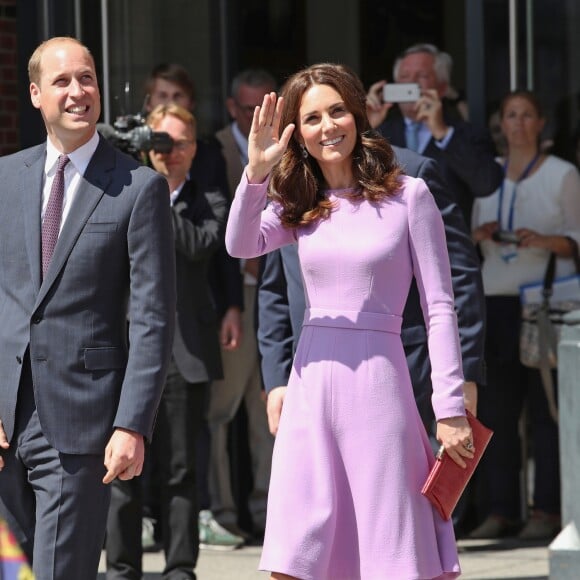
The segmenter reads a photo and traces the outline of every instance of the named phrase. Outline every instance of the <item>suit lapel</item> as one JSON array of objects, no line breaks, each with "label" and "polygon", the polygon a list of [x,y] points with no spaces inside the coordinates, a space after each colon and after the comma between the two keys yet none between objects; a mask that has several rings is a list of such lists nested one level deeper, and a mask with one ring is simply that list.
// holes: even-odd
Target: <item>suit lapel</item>
[{"label": "suit lapel", "polygon": [[400,146],[407,147],[406,142],[405,129],[405,125],[404,121],[401,116],[393,125],[393,131],[392,144],[398,145]]},{"label": "suit lapel", "polygon": [[35,293],[39,290],[41,279],[41,209],[45,154],[46,150],[45,146],[39,146],[26,164],[19,172],[19,198],[21,202],[24,219],[24,238],[28,255],[30,271]]},{"label": "suit lapel", "polygon": [[395,116],[391,118],[388,118],[383,124],[378,127],[378,132],[382,134],[389,142],[392,145],[406,148],[405,128],[404,121],[402,116]]},{"label": "suit lapel", "polygon": [[423,151],[422,155],[437,160],[439,160],[441,156],[441,149],[435,145],[434,139],[431,137],[427,144],[424,151]]},{"label": "suit lapel", "polygon": [[80,183],[65,223],[59,236],[52,259],[41,286],[37,299],[37,305],[44,299],[48,290],[55,280],[63,267],[88,219],[101,199],[110,182],[114,165],[114,153],[112,148],[106,145],[101,137],[100,142],[94,154]]}]

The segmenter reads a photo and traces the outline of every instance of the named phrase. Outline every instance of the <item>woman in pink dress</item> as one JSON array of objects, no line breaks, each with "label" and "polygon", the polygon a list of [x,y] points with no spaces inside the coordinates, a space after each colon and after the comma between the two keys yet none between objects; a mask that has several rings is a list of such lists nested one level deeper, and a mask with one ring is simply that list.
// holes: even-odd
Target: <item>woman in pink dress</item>
[{"label": "woman in pink dress", "polygon": [[447,251],[441,216],[423,180],[404,177],[387,142],[368,131],[364,88],[355,74],[341,65],[321,64],[302,70],[289,79],[280,98],[271,92],[255,110],[249,141],[249,160],[231,209],[225,240],[231,255],[252,258],[290,243],[297,243],[306,292],[307,309],[275,443],[264,545],[260,568],[271,571],[273,579],[295,578],[305,580],[362,580],[456,578],[460,572],[452,523],[442,520],[420,490],[435,459],[416,407],[400,335],[402,312],[413,275],[417,279],[429,335],[437,437],[451,457],[461,466],[472,456],[471,432],[465,416],[462,370]]}]

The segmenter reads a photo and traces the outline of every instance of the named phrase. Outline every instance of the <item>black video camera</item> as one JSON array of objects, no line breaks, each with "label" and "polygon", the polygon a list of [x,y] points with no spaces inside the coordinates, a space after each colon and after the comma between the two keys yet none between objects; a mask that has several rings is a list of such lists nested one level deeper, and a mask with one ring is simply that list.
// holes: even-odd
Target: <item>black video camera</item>
[{"label": "black video camera", "polygon": [[112,127],[105,124],[99,124],[98,128],[102,135],[115,146],[124,152],[129,154],[138,159],[141,152],[146,152],[152,150],[158,153],[170,153],[174,144],[173,139],[165,132],[156,132],[146,125],[146,119],[142,114],[118,116]]}]

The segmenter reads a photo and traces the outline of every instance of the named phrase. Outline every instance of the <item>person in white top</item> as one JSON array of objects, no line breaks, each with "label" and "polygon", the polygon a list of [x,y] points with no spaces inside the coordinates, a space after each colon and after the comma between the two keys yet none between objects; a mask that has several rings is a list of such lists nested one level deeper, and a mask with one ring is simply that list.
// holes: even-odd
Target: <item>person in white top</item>
[{"label": "person in white top", "polygon": [[505,97],[500,108],[501,128],[507,142],[507,154],[497,161],[504,166],[505,178],[497,191],[489,197],[475,199],[472,218],[472,234],[483,256],[482,272],[487,308],[487,330],[486,353],[488,385],[480,394],[479,413],[481,420],[496,432],[480,468],[482,488],[487,490],[487,518],[471,533],[472,537],[496,537],[516,533],[520,527],[520,466],[521,452],[518,425],[523,405],[527,401],[530,417],[535,472],[533,486],[533,512],[518,536],[523,539],[550,538],[558,532],[560,525],[560,494],[558,442],[558,426],[550,415],[539,371],[524,367],[519,361],[520,286],[543,280],[549,256],[553,252],[557,257],[557,276],[574,272],[573,245],[580,243],[580,176],[572,164],[540,150],[539,141],[545,122],[540,103],[532,92],[516,90]]}]

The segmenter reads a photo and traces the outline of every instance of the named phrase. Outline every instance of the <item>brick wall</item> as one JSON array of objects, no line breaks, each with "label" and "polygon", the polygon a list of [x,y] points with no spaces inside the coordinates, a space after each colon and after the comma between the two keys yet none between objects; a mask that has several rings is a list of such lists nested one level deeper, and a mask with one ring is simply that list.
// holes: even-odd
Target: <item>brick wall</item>
[{"label": "brick wall", "polygon": [[17,71],[17,43],[16,24],[17,0],[0,0],[0,155],[11,153],[19,149],[18,116]]}]

